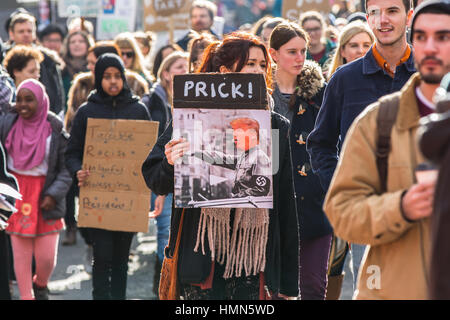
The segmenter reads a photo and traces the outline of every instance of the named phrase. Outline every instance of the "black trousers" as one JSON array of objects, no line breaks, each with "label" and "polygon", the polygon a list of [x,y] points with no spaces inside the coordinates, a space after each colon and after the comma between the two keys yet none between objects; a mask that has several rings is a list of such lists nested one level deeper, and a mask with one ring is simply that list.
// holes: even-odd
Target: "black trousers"
[{"label": "black trousers", "polygon": [[130,249],[134,233],[126,232],[112,231],[100,229],[90,229],[93,241],[93,252],[94,256],[93,271],[93,300],[126,300],[127,275]]},{"label": "black trousers", "polygon": [[66,195],[66,214],[64,218],[67,227],[71,228],[76,226],[75,211],[75,197],[78,196],[79,191],[78,187],[75,182],[73,182],[67,194]]},{"label": "black trousers", "polygon": [[225,270],[224,266],[220,265],[219,263],[215,263],[213,280],[211,289],[207,289],[203,290],[198,286],[187,284],[180,284],[181,294],[185,300],[259,300],[259,275],[253,276],[249,276],[233,277],[229,279],[224,279],[223,274]]},{"label": "black trousers", "polygon": [[11,266],[10,259],[11,261],[9,246],[9,237],[4,231],[0,231],[0,300],[11,300],[11,294],[10,296],[9,286],[10,264]]}]

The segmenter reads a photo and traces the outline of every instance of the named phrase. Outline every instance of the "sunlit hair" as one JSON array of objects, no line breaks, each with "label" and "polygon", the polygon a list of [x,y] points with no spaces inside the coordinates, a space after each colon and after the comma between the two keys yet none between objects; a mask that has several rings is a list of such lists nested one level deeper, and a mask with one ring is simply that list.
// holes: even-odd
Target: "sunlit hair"
[{"label": "sunlit hair", "polygon": [[236,72],[240,72],[247,63],[249,56],[250,48],[257,47],[262,50],[266,61],[265,76],[266,84],[269,91],[272,87],[272,82],[271,61],[266,47],[257,36],[247,32],[234,32],[228,35],[221,41],[216,41],[210,44],[206,49],[203,56],[203,60],[197,72],[220,72],[220,67],[224,66],[229,70]]},{"label": "sunlit hair", "polygon": [[[406,12],[410,11],[411,8],[415,8],[415,5],[413,4],[417,4],[417,1],[414,2],[414,0],[413,1],[409,0],[402,0]],[[368,12],[368,0],[364,1],[365,5],[366,12]],[[411,3],[412,2],[414,3]]]},{"label": "sunlit hair", "polygon": [[107,40],[97,41],[92,47],[91,46],[88,50],[88,54],[93,53],[97,59],[98,58],[103,54],[106,53],[114,53],[118,55],[119,56],[121,56],[121,51],[119,47],[113,42],[115,41]]},{"label": "sunlit hair", "polygon": [[367,23],[358,20],[350,23],[343,28],[340,34],[337,46],[334,55],[330,64],[328,75],[328,80],[333,75],[337,68],[347,63],[343,57],[341,51],[350,40],[356,35],[364,32],[368,34],[370,38],[372,43],[376,40],[370,28]]},{"label": "sunlit hair", "polygon": [[128,32],[118,34],[115,38],[114,41],[118,46],[121,50],[126,49],[131,49],[134,54],[133,62],[131,68],[131,70],[139,74],[143,74],[147,80],[153,79],[150,73],[145,67],[145,62],[144,57],[138,43],[133,34]]},{"label": "sunlit hair", "polygon": [[84,40],[87,45],[87,49],[86,56],[87,56],[89,48],[94,47],[95,43],[92,37],[88,33],[84,31],[78,30],[79,31],[74,31],[67,36],[64,40],[62,52],[63,59],[71,59],[73,58],[70,51],[69,46],[71,38],[76,35],[81,35],[84,39]]},{"label": "sunlit hair", "polygon": [[14,32],[15,25],[18,24],[28,22],[30,22],[32,26],[34,33],[36,30],[36,18],[32,15],[28,13],[21,13],[14,15],[14,16],[11,20],[10,24],[9,25],[9,30]]},{"label": "sunlit hair", "polygon": [[159,48],[155,55],[153,63],[152,74],[153,74],[155,78],[157,78],[158,72],[159,69],[163,60],[163,53],[166,49],[170,48],[174,51],[178,51],[182,52],[184,51],[182,48],[175,44],[168,44]]},{"label": "sunlit hair", "polygon": [[206,9],[211,20],[212,21],[214,20],[214,16],[215,16],[217,12],[217,8],[216,4],[210,1],[204,0],[194,0],[191,5],[189,14],[192,15],[192,12],[194,8],[199,8]]},{"label": "sunlit hair", "polygon": [[319,12],[312,10],[311,11],[307,11],[300,14],[299,19],[299,25],[303,27],[305,22],[309,20],[315,20],[319,22],[320,23],[323,30],[325,29],[327,25],[324,18],[323,17]]},{"label": "sunlit hair", "polygon": [[298,37],[302,38],[306,43],[306,47],[308,47],[309,41],[309,36],[306,31],[303,30],[297,23],[293,22],[284,22],[277,25],[273,30],[269,41],[270,47],[278,51],[281,47],[292,39]]},{"label": "sunlit hair", "polygon": [[156,37],[157,36],[153,33],[149,31],[144,32],[142,31],[137,31],[133,33],[135,39],[139,42],[145,47],[148,47],[149,49],[150,50]]},{"label": "sunlit hair", "polygon": [[5,68],[11,77],[15,80],[14,71],[22,71],[27,65],[30,60],[35,60],[40,64],[44,59],[43,54],[37,49],[29,46],[21,45],[16,45],[7,53],[4,59],[3,63]]},{"label": "sunlit hair", "polygon": [[186,52],[174,51],[165,58],[162,62],[158,71],[157,76],[158,81],[159,81],[166,90],[167,91],[169,84],[165,79],[164,80],[162,74],[164,71],[168,72],[173,64],[179,59],[183,59],[187,62],[189,57],[187,53]]},{"label": "sunlit hair", "polygon": [[197,35],[189,41],[188,46],[189,57],[188,66],[188,72],[192,73],[195,72],[195,66],[202,60],[198,58],[202,52],[203,53],[207,46],[216,40],[214,36],[206,32],[204,32]]}]

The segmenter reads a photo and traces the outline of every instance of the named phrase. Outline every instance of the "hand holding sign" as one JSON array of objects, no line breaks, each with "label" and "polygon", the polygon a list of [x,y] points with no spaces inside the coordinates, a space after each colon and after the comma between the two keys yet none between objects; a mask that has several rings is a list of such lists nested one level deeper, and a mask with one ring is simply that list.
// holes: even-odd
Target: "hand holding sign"
[{"label": "hand holding sign", "polygon": [[77,175],[78,182],[78,186],[81,187],[85,184],[84,183],[89,176],[89,170],[79,170],[76,175]]},{"label": "hand holding sign", "polygon": [[179,159],[183,157],[184,154],[188,152],[190,148],[190,144],[187,140],[183,138],[178,138],[180,139],[174,139],[168,142],[165,146],[165,153],[168,163],[173,166],[175,162]]}]

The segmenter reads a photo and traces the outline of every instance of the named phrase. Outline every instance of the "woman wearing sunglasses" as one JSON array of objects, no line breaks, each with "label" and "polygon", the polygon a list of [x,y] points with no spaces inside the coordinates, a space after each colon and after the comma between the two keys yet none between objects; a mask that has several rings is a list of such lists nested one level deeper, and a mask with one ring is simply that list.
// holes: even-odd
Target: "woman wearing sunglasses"
[{"label": "woman wearing sunglasses", "polygon": [[131,33],[122,33],[117,35],[114,41],[121,50],[121,56],[124,63],[126,69],[133,71],[137,73],[141,76],[147,81],[149,88],[152,86],[153,78],[150,72],[146,69],[144,57],[138,44],[134,37]]}]

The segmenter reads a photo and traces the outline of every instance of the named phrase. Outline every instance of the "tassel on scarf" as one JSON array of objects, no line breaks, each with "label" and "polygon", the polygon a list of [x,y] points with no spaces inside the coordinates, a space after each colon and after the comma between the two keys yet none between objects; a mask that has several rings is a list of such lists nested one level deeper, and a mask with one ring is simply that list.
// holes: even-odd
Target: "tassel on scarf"
[{"label": "tassel on scarf", "polygon": [[198,252],[201,243],[202,253],[205,254],[204,241],[206,232],[212,259],[222,264],[226,263],[225,267],[224,278],[240,277],[244,268],[245,276],[256,275],[260,272],[264,271],[266,260],[266,247],[268,236],[269,214],[268,209],[236,208],[232,232],[230,237],[230,209],[224,208],[202,208],[198,229],[196,245],[193,251]]}]

